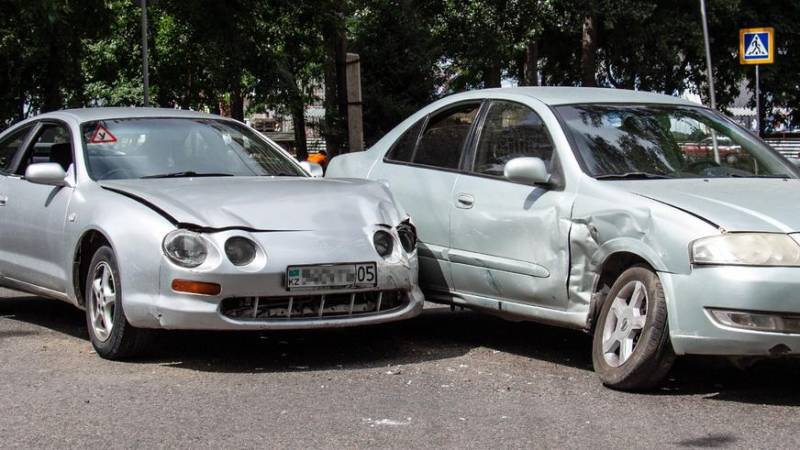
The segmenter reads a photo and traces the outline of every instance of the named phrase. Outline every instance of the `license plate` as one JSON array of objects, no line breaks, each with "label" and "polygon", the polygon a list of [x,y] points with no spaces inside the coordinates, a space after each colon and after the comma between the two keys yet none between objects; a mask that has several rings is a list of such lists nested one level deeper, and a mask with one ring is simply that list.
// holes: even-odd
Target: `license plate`
[{"label": "license plate", "polygon": [[365,288],[377,286],[377,268],[376,263],[357,263],[353,264],[337,264],[294,266],[287,267],[287,289],[342,288]]}]

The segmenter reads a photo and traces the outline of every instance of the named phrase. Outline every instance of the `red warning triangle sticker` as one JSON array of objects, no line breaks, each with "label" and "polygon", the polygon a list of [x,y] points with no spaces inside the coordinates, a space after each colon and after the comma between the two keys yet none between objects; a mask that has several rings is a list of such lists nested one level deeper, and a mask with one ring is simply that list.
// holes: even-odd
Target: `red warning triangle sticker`
[{"label": "red warning triangle sticker", "polygon": [[107,144],[116,143],[117,141],[116,137],[105,127],[101,124],[98,124],[93,133],[88,143],[95,144]]}]

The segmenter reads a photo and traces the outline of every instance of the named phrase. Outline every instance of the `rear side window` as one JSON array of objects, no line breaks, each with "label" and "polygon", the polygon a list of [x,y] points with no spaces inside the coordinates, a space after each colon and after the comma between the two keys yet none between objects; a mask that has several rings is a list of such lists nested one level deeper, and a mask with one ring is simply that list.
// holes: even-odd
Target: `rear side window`
[{"label": "rear side window", "polygon": [[25,139],[30,131],[30,126],[25,126],[25,127],[13,133],[0,142],[0,173],[6,173],[10,171],[11,167],[10,167],[15,155],[19,150]]},{"label": "rear side window", "polygon": [[454,169],[458,168],[465,142],[479,110],[480,104],[467,104],[447,111],[431,118],[420,139],[413,157],[412,163],[442,168]]},{"label": "rear side window", "polygon": [[424,123],[424,118],[406,130],[393,146],[387,154],[386,159],[391,161],[406,162],[411,162],[420,132]]}]

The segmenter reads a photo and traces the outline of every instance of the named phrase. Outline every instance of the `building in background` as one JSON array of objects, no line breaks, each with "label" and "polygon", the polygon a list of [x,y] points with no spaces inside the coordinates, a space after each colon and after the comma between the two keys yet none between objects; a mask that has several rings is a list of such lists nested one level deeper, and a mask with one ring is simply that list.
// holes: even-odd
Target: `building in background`
[{"label": "building in background", "polygon": [[[283,147],[294,155],[296,150],[294,134],[294,128],[291,114],[280,110],[267,108],[263,112],[259,112],[248,115],[245,121],[251,126]],[[325,150],[326,143],[321,131],[325,120],[324,95],[324,87],[315,87],[313,94],[314,100],[305,106],[305,113],[307,148],[309,153],[316,153]]]}]

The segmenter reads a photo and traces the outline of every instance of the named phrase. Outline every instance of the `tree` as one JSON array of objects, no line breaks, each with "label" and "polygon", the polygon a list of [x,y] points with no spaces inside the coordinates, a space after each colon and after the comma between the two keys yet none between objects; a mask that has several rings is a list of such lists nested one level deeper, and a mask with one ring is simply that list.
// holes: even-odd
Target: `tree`
[{"label": "tree", "polygon": [[[161,0],[158,6],[172,18],[162,25],[165,35],[183,40],[184,47],[169,45],[177,54],[165,54],[157,48],[154,60],[157,69],[154,78],[154,83],[169,86],[170,82],[186,81],[186,74],[189,82],[199,79],[205,81],[204,91],[200,91],[206,99],[218,99],[226,95],[232,118],[244,121],[244,98],[252,87],[243,85],[249,74],[248,69],[255,59],[260,29],[258,19],[265,2],[254,0],[229,0],[210,2],[195,0]],[[159,104],[169,104],[172,99],[168,91],[159,95]],[[195,70],[188,75],[181,67],[188,61]],[[162,77],[159,69],[163,63],[170,76]],[[171,92],[181,92],[179,88]]]},{"label": "tree", "polygon": [[281,104],[291,115],[293,123],[297,159],[304,160],[307,156],[307,147],[305,111],[306,105],[314,98],[314,91],[323,77],[324,47],[320,26],[319,5],[313,1],[297,1],[289,4],[277,2],[268,9],[261,10],[262,37],[268,36],[257,45],[256,62],[252,69],[256,80],[253,88],[256,100],[261,104]]},{"label": "tree", "polygon": [[69,2],[62,0],[6,0],[0,4],[0,58],[3,68],[0,72],[0,78],[3,87],[0,116],[2,123],[23,119],[31,113],[56,109],[69,105],[76,106],[84,103],[85,97],[81,63],[84,53],[84,40],[94,39],[106,32],[110,21],[109,10],[103,0],[87,0],[79,2]]},{"label": "tree", "polygon": [[[107,3],[109,10],[107,27],[97,39],[84,39],[84,54],[81,60],[81,70],[83,75],[84,99],[86,105],[113,106],[122,106],[141,105],[143,101],[143,87],[141,59],[134,56],[141,55],[140,22],[140,9],[128,0],[114,0]],[[156,16],[156,22],[160,17]]]},{"label": "tree", "polygon": [[[725,56],[720,57],[717,82],[722,84],[723,104],[738,94],[738,85],[740,80],[745,79],[751,92],[755,91],[753,66],[741,66],[738,62],[738,28],[769,26],[775,27],[776,39],[776,59],[774,65],[764,65],[760,66],[762,101],[761,133],[771,132],[777,123],[783,123],[790,128],[800,127],[800,82],[795,75],[800,71],[800,3],[789,0],[757,0],[739,1],[729,0],[721,5],[711,4],[715,18],[713,24],[717,38],[713,52]],[[755,107],[755,97],[749,104]],[[728,23],[721,22],[727,17]],[[721,14],[718,8],[724,8]]]},{"label": "tree", "polygon": [[322,33],[324,50],[323,73],[325,92],[325,119],[323,133],[326,139],[328,154],[334,156],[341,152],[346,152],[348,145],[348,125],[346,61],[347,55],[347,24],[348,10],[352,9],[351,1],[342,0],[321,0],[316,2],[319,8],[317,16],[318,24]]},{"label": "tree", "polygon": [[437,11],[435,3],[423,0],[363,0],[358,3],[350,26],[351,48],[361,56],[362,88],[365,135],[365,141],[368,145],[374,142],[411,114],[435,98],[437,87],[441,82],[438,65],[442,52],[442,44],[431,32]]},{"label": "tree", "polygon": [[476,87],[500,87],[504,69],[509,68],[514,57],[513,50],[519,34],[518,2],[511,0],[473,0],[465,2],[460,0],[444,0],[436,31],[436,38],[446,43],[444,57],[448,63],[448,68],[452,76],[448,90],[456,91]]}]

